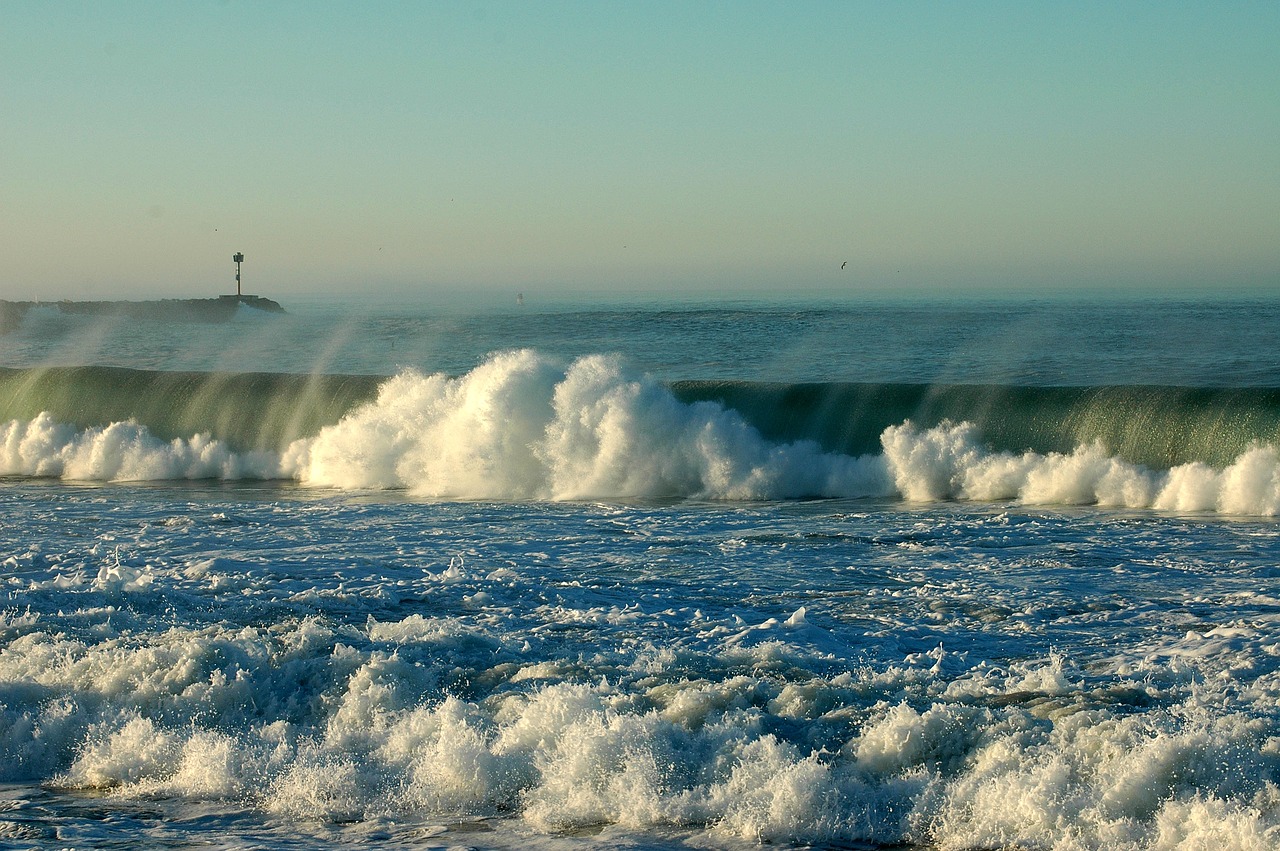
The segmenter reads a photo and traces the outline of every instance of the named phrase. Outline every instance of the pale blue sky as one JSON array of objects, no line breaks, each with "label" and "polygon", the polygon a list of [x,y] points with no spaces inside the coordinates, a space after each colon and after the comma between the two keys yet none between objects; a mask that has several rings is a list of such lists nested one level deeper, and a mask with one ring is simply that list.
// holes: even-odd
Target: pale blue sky
[{"label": "pale blue sky", "polygon": [[232,287],[231,253],[244,251],[246,290],[274,296],[336,291],[429,293],[442,289],[732,292],[907,290],[958,292],[980,287],[1280,288],[1280,3],[788,2],[253,3],[248,2],[0,2],[0,193],[0,299],[209,295]]}]

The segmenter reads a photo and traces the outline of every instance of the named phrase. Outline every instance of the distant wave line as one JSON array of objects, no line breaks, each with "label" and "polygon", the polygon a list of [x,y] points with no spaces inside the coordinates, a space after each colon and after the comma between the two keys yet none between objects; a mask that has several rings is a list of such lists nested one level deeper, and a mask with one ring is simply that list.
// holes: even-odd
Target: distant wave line
[{"label": "distant wave line", "polygon": [[[772,442],[814,441],[826,451],[855,456],[878,451],[884,429],[909,421],[925,429],[949,422],[973,424],[990,448],[997,451],[1071,452],[1080,445],[1099,443],[1124,460],[1161,470],[1195,461],[1223,467],[1254,444],[1280,444],[1280,388],[1193,388],[1158,386],[1050,387],[988,385],[877,383],[775,383],[687,380],[663,385],[682,404],[712,403],[734,411]],[[388,375],[174,372],[96,366],[0,369],[0,420],[27,421],[42,413],[82,429],[130,420],[144,426],[159,439],[171,440],[205,433],[235,449],[280,451],[298,438],[311,436],[376,398]]]}]

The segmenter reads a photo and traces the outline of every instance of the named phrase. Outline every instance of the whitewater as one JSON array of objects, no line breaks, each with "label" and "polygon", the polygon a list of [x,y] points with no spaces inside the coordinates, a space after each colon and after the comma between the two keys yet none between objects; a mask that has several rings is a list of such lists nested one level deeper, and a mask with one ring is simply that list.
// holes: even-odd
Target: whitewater
[{"label": "whitewater", "polygon": [[509,306],[447,311],[397,303],[362,310],[317,300],[272,318],[244,312],[223,326],[165,325],[65,316],[37,307],[0,344],[0,843],[7,847],[704,847],[1256,849],[1280,847],[1280,599],[1275,593],[1280,514],[1280,302],[773,302]]}]

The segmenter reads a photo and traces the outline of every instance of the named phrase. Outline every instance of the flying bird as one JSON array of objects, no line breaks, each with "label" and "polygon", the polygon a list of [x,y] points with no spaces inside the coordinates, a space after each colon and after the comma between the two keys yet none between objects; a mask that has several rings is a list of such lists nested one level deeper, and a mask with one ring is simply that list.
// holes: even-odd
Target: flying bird
[{"label": "flying bird", "polygon": [[847,265],[847,261],[843,261],[845,262],[842,262],[841,267],[842,271]]}]

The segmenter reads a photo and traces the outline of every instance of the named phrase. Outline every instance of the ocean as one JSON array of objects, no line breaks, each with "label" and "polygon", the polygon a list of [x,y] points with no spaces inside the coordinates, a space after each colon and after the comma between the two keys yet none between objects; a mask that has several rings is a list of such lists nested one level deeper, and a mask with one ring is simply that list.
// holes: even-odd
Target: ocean
[{"label": "ocean", "polygon": [[286,316],[242,310],[227,323],[203,325],[70,315],[39,305],[0,341],[0,848],[585,848],[1280,849],[1280,298],[945,299],[542,302],[531,298],[472,308],[283,299]]}]

